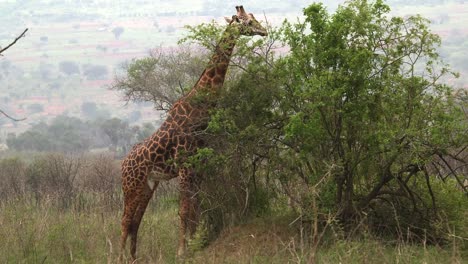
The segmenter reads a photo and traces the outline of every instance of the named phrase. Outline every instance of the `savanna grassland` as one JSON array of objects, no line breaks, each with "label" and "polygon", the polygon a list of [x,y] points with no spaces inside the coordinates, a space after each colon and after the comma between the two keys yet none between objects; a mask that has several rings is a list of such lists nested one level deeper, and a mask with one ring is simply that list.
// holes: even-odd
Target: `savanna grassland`
[{"label": "savanna grassland", "polygon": [[[239,38],[223,88],[214,100],[209,122],[195,135],[207,144],[182,160],[167,161],[191,169],[203,179],[196,193],[201,209],[198,230],[188,243],[189,252],[184,259],[176,259],[179,220],[177,180],[162,183],[144,216],[138,239],[137,263],[463,263],[468,260],[468,150],[468,94],[458,80],[459,74],[444,60],[460,53],[441,54],[442,37],[432,30],[431,20],[419,15],[396,16],[384,1],[349,0],[331,12],[322,2],[304,6],[301,20],[285,21],[278,27],[268,27],[268,38]],[[167,24],[162,25],[140,6],[128,20],[110,19],[127,17],[120,3],[106,15],[110,2],[82,1],[74,6],[85,15],[94,10],[93,23],[56,24],[58,35],[34,35],[34,42],[29,44],[40,64],[1,61],[0,76],[9,94],[1,99],[9,113],[28,114],[29,130],[12,121],[1,119],[3,135],[6,139],[0,157],[0,263],[116,263],[120,253],[120,224],[123,204],[119,163],[134,143],[142,141],[156,129],[151,123],[138,127],[129,124],[130,117],[111,118],[100,111],[120,92],[126,101],[144,103],[145,107],[165,111],[197,81],[225,26],[216,23],[190,24],[175,50],[161,49],[150,56],[131,60],[112,81],[112,89],[95,95],[91,90],[111,81],[109,64],[106,71],[90,58],[98,57],[107,62],[134,51],[133,40],[144,43],[148,20],[153,32],[173,39],[176,12],[164,14]],[[47,1],[49,8],[23,13],[26,20],[38,26],[62,6],[58,1]],[[62,47],[73,49],[77,62],[61,60]],[[224,10],[224,5],[203,1],[209,11]],[[65,113],[65,103],[70,115],[48,120],[50,112]],[[452,20],[452,16],[439,16],[439,26]],[[88,44],[86,39],[95,39],[107,45]],[[141,113],[132,122],[141,122],[145,115]],[[20,5],[29,1],[9,1]],[[84,121],[76,117],[82,114],[88,119]],[[155,122],[155,111],[148,111]],[[131,24],[119,29],[125,21]],[[447,9],[459,6],[451,3]]]},{"label": "savanna grassland", "polygon": [[[3,158],[0,162],[2,168],[0,194],[2,201],[0,205],[0,236],[2,240],[0,247],[0,263],[117,263],[119,255],[120,221],[122,213],[122,194],[118,185],[119,173],[118,161],[105,154],[81,156],[70,156],[58,154],[36,155],[34,159]],[[320,241],[307,230],[310,226],[289,209],[287,197],[278,198],[270,209],[236,223],[226,223],[226,228],[215,238],[208,241],[203,225],[189,244],[190,253],[186,260],[190,263],[396,263],[463,263],[468,255],[465,241],[457,234],[450,234],[450,240],[438,246],[424,240],[417,242],[413,240],[402,229],[398,237],[376,237],[361,227],[362,234],[351,239],[345,239],[339,226],[331,218],[326,230],[321,228]],[[138,253],[139,257],[137,263],[181,263],[176,257],[178,234],[178,195],[176,182],[170,181],[160,186],[145,215],[139,235]],[[13,178],[10,173],[13,169],[16,173]],[[448,225],[445,232],[451,232]]]},{"label": "savanna grassland", "polygon": [[[118,187],[119,173],[119,163],[106,155],[74,157],[55,154],[38,156],[28,165],[19,159],[11,158],[2,159],[2,180],[4,184],[1,191],[2,199],[0,221],[0,234],[3,242],[0,248],[3,256],[0,262],[6,263],[116,263],[119,251],[120,221],[123,202],[122,193]],[[157,202],[153,202],[145,219],[146,233],[141,235],[141,240],[148,235],[147,243],[141,243],[141,250],[147,258],[147,262],[154,262],[158,259],[163,259],[167,262],[173,262],[177,224],[177,199],[172,184],[168,183],[159,190]],[[13,169],[17,172],[14,178],[9,178],[8,173]]]}]

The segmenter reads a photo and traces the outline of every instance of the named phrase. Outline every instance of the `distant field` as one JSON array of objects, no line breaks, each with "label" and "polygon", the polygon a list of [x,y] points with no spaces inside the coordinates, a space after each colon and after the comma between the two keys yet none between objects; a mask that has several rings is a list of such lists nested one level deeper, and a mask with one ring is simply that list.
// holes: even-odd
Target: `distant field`
[{"label": "distant field", "polygon": [[[184,33],[183,25],[195,25],[215,19],[224,24],[222,15],[230,15],[234,10],[226,4],[209,5],[203,0],[191,1],[189,6],[182,1],[138,1],[134,2],[116,1],[93,1],[82,4],[78,1],[59,2],[55,1],[0,1],[0,22],[5,30],[0,31],[0,46],[8,43],[27,27],[29,31],[0,61],[8,61],[21,70],[0,85],[1,94],[12,99],[1,104],[2,107],[19,116],[27,114],[26,105],[19,107],[19,101],[38,96],[44,96],[61,98],[62,102],[56,109],[63,109],[63,113],[80,116],[80,104],[91,99],[114,114],[124,118],[131,111],[141,111],[151,113],[151,108],[139,109],[134,105],[123,107],[124,103],[120,101],[120,95],[107,89],[123,62],[147,56],[152,48],[174,46]],[[431,28],[443,38],[441,52],[446,61],[451,64],[453,69],[461,74],[461,78],[449,80],[452,85],[468,88],[468,56],[465,51],[468,47],[468,30],[465,26],[468,22],[468,10],[465,3],[458,1],[444,2],[440,4],[408,5],[397,1],[389,1],[394,14],[403,15],[419,13],[433,21]],[[254,10],[260,20],[266,20],[273,25],[279,26],[285,18],[294,21],[301,16],[301,9],[310,3],[306,1],[287,2],[274,0],[267,3],[261,1],[249,4],[249,10]],[[87,80],[82,76],[64,76],[58,72],[58,64],[64,61],[72,61],[78,64],[81,69],[86,64],[103,65],[108,69],[108,76],[99,82]],[[32,124],[55,117],[57,112],[40,116],[30,115],[27,123],[15,124],[15,129],[3,128],[3,133],[23,131]],[[45,64],[52,73],[51,79],[41,78],[41,69]],[[115,27],[121,27],[125,30],[117,39],[112,32]],[[332,11],[342,1],[330,1],[326,3]],[[147,120],[159,118],[146,115],[142,117]],[[62,87],[58,90],[49,88],[58,84]]]}]

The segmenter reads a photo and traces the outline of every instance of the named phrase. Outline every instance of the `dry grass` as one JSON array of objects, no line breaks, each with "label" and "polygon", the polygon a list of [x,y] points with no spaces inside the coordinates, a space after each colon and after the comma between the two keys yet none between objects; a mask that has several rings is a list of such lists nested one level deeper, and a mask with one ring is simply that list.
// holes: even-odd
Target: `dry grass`
[{"label": "dry grass", "polygon": [[246,224],[225,230],[216,241],[202,251],[195,253],[192,259],[192,263],[435,263],[461,263],[468,258],[468,251],[459,245],[453,244],[443,248],[437,246],[417,245],[406,244],[405,242],[391,243],[372,237],[366,237],[353,241],[337,239],[333,234],[327,233],[324,238],[325,242],[317,250],[315,258],[311,258],[311,246],[304,242],[305,239],[300,237],[300,226],[290,225],[292,218],[284,217],[256,219]]},{"label": "dry grass", "polygon": [[[0,244],[0,263],[116,263],[119,254],[120,210],[105,210],[97,204],[84,211],[79,211],[75,209],[61,210],[51,201],[47,201],[38,206],[29,200],[21,199],[0,205],[0,236],[3,240]],[[285,216],[273,216],[254,219],[245,224],[230,228],[222,232],[219,238],[203,249],[193,253],[186,262],[193,263],[310,263],[308,246],[304,246],[298,234],[299,229],[295,224],[291,225],[293,218]],[[328,241],[320,246],[313,260],[317,263],[462,263],[468,256],[468,252],[455,243],[444,248],[434,246],[412,245],[403,243],[391,244],[371,237],[353,241],[339,240],[328,234],[324,239]],[[177,242],[178,210],[176,195],[161,196],[157,202],[153,201],[144,218],[139,238],[138,263],[178,263],[175,257]]]},{"label": "dry grass", "polygon": [[[43,200],[39,206],[31,200],[21,199],[0,205],[0,236],[3,240],[0,244],[0,263],[116,263],[119,255],[119,245],[121,210],[109,210],[97,203],[85,206],[75,206],[75,200],[69,209],[64,210],[59,208],[56,202],[51,200]],[[141,263],[154,263],[158,261],[164,263],[173,263],[176,250],[177,222],[178,217],[176,200],[165,197],[159,202],[153,202],[144,218],[139,237],[140,241],[138,250],[141,257]],[[96,197],[96,201],[103,200]]]},{"label": "dry grass", "polygon": [[[120,252],[119,244],[122,195],[118,182],[119,175],[118,164],[112,159],[106,156],[74,159],[50,155],[42,159],[33,159],[29,165],[14,159],[2,160],[0,175],[0,263],[116,263]],[[279,207],[263,213],[261,218],[243,219],[244,223],[224,230],[215,241],[203,248],[206,239],[201,231],[191,243],[191,254],[185,260],[190,263],[459,263],[468,258],[467,242],[453,234],[451,243],[443,247],[410,244],[405,241],[386,241],[361,232],[360,238],[352,241],[340,239],[339,231],[327,231],[319,243],[308,243],[297,217],[287,213],[290,209],[285,204],[278,202]],[[143,220],[139,235],[137,263],[180,263],[175,257],[178,237],[178,196],[176,180],[161,184],[158,189],[156,201],[151,202]],[[78,168],[74,173],[56,168]],[[51,190],[51,182],[57,185]]]},{"label": "dry grass", "polygon": [[283,217],[284,218],[265,219],[263,218],[255,219],[247,224],[233,227],[223,231],[219,238],[202,251],[195,253],[193,259],[194,263],[286,263],[290,261],[291,256],[289,252],[291,248],[290,241],[296,241],[297,229],[288,225],[289,218]]}]

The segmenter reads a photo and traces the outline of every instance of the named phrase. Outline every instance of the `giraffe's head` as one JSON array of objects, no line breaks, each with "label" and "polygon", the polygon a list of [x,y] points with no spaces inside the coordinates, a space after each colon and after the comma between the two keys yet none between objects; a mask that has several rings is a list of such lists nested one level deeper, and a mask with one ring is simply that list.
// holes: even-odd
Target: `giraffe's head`
[{"label": "giraffe's head", "polygon": [[267,31],[255,18],[252,13],[248,13],[244,10],[243,6],[236,6],[237,14],[232,16],[232,18],[225,18],[230,25],[234,25],[238,27],[240,32],[242,35],[251,36],[257,35],[264,36],[268,35]]}]

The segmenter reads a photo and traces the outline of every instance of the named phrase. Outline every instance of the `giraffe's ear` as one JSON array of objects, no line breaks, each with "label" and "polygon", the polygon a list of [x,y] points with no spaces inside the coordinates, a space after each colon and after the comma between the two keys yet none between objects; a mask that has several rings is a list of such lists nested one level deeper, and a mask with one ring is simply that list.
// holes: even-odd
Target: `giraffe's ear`
[{"label": "giraffe's ear", "polygon": [[233,15],[232,18],[225,17],[225,20],[230,24],[234,22],[239,23],[240,21],[238,16],[237,15]]}]

